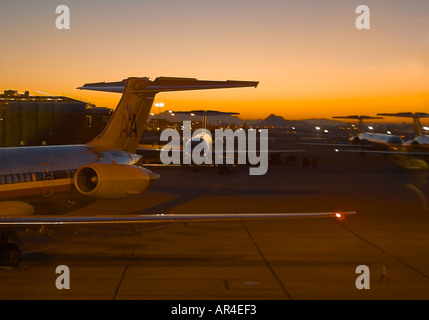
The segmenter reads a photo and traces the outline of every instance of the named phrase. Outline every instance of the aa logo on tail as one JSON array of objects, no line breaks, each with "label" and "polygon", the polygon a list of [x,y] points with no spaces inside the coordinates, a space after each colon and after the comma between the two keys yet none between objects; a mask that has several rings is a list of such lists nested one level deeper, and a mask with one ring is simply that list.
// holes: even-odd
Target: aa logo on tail
[{"label": "aa logo on tail", "polygon": [[127,111],[123,113],[122,114],[121,123],[120,136],[121,138],[124,134],[126,138],[127,137],[131,137],[134,132],[134,134],[136,138],[138,137],[137,132],[136,114],[131,112],[131,105],[127,103]]}]

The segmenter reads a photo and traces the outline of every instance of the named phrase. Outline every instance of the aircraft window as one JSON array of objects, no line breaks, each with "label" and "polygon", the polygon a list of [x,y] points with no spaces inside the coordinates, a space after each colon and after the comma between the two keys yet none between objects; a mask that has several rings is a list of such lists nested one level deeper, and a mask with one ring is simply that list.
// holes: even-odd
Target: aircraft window
[{"label": "aircraft window", "polygon": [[28,174],[25,174],[25,182],[30,182],[31,180],[30,174],[26,173]]},{"label": "aircraft window", "polygon": [[32,173],[31,175],[31,179],[33,182],[37,181],[37,177],[35,173]]},{"label": "aircraft window", "polygon": [[44,181],[45,179],[45,177],[43,173],[41,172],[39,173],[37,173],[37,181]]},{"label": "aircraft window", "polygon": [[10,175],[7,175],[6,178],[6,183],[8,184],[12,183],[12,179]]},{"label": "aircraft window", "polygon": [[5,184],[5,181],[4,176],[0,176],[0,185]]},{"label": "aircraft window", "polygon": [[17,175],[13,175],[13,183],[18,183],[18,176]]},{"label": "aircraft window", "polygon": [[25,181],[24,176],[23,174],[19,174],[18,177],[18,181],[21,183]]}]

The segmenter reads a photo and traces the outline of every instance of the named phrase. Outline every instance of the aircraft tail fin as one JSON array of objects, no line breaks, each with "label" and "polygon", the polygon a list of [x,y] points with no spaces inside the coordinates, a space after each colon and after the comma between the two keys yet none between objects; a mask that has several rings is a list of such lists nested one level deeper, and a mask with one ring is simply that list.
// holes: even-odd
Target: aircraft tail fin
[{"label": "aircraft tail fin", "polygon": [[420,120],[420,118],[425,118],[429,117],[429,113],[418,112],[414,113],[408,112],[403,112],[399,113],[387,113],[377,114],[379,115],[397,117],[412,118],[413,120],[413,124],[416,135],[417,136],[423,136],[424,134]]},{"label": "aircraft tail fin", "polygon": [[160,77],[152,81],[147,78],[142,78],[132,77],[119,82],[105,82],[86,84],[78,89],[123,93],[121,99],[114,113],[101,134],[87,144],[102,148],[115,148],[135,153],[141,137],[156,94],[160,92],[209,89],[231,88],[242,87],[256,87],[259,82],[243,81],[211,81],[199,80],[191,78],[180,78]]},{"label": "aircraft tail fin", "polygon": [[335,116],[332,118],[345,119],[354,119],[359,120],[359,132],[362,133],[364,132],[363,120],[372,119],[384,119],[381,117],[370,116],[360,115],[352,115],[350,116]]}]

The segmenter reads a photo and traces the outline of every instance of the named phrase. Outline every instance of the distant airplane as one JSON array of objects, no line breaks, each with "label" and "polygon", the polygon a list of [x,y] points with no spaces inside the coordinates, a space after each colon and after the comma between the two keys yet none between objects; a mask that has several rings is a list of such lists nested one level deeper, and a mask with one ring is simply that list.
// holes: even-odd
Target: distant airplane
[{"label": "distant airplane", "polygon": [[[222,115],[237,115],[240,113],[232,112],[226,112],[210,110],[193,110],[189,111],[171,111],[171,114],[183,114],[191,116],[191,117],[200,116],[202,117],[202,128],[197,131],[189,138],[185,141],[183,141],[184,150],[188,150],[188,153],[192,154],[197,145],[200,150],[201,149],[204,154],[201,156],[207,157],[209,152],[214,149],[210,146],[212,146],[213,140],[211,132],[207,128],[207,116]],[[154,149],[140,147],[138,150],[141,151],[149,151]],[[162,146],[156,150],[162,151]],[[183,151],[181,149],[181,154]]]},{"label": "distant airplane", "polygon": [[[314,145],[335,147],[334,151],[339,152],[358,152],[363,155],[366,153],[378,153],[381,151],[400,151],[404,143],[404,142],[399,136],[390,134],[376,133],[365,131],[363,120],[374,119],[383,119],[382,117],[378,117],[362,115],[353,115],[349,116],[334,116],[335,119],[346,119],[359,120],[359,133],[350,137],[349,140],[350,144],[342,143],[298,143],[304,145]],[[337,148],[360,148],[360,150],[342,149]]]},{"label": "distant airplane", "polygon": [[[429,156],[429,152],[420,150],[416,150],[416,146],[424,143],[428,137],[422,134],[420,121],[418,121],[418,117],[424,117],[429,116],[423,113],[413,114],[408,113],[396,114],[388,114],[385,113],[376,115],[383,116],[405,116],[414,118],[414,122],[417,134],[415,140],[406,142],[403,139],[396,135],[377,133],[372,133],[364,131],[363,120],[370,119],[383,119],[382,117],[362,116],[348,116],[344,117],[338,116],[332,118],[349,119],[359,119],[359,129],[360,133],[356,136],[352,136],[349,140],[353,144],[349,145],[336,144],[335,152],[344,152],[359,153],[360,155],[371,154],[378,154],[402,156],[420,156],[427,157]],[[417,166],[405,166],[408,168],[426,168],[427,166],[423,161]],[[361,149],[343,149],[340,147],[358,147]],[[414,148],[410,148],[411,145]]]},{"label": "distant airplane", "polygon": [[349,141],[356,145],[360,145],[364,147],[369,147],[379,149],[386,149],[384,150],[396,149],[400,146],[404,144],[404,142],[399,136],[395,135],[369,132],[364,130],[363,120],[374,119],[384,119],[381,117],[368,116],[360,115],[354,115],[350,116],[335,116],[332,118],[341,119],[355,119],[359,120],[359,134],[349,138]]},{"label": "distant airplane", "polygon": [[310,217],[335,217],[342,214],[334,212],[285,214],[193,214],[167,215],[161,214],[145,215],[81,216],[61,215],[101,199],[115,199],[126,198],[144,192],[154,180],[158,179],[159,175],[145,168],[135,165],[141,157],[135,153],[156,94],[160,92],[190,90],[245,87],[256,87],[259,82],[239,81],[204,81],[195,79],[159,77],[152,81],[147,78],[137,78],[133,77],[119,82],[86,84],[78,89],[121,92],[122,96],[114,113],[102,133],[87,144],[80,145],[0,148],[0,265],[17,266],[22,258],[19,247],[20,241],[16,233],[16,229],[32,227],[96,224],[130,224],[157,221],[187,221]]},{"label": "distant airplane", "polygon": [[[194,132],[189,138],[184,138],[180,151],[180,158],[189,157],[193,154],[194,150],[200,153],[201,157],[206,158],[211,160],[209,165],[214,165],[219,166],[220,170],[220,173],[230,173],[232,165],[236,162],[238,156],[247,154],[248,150],[235,150],[229,154],[224,150],[221,152],[216,152],[215,147],[215,143],[225,144],[227,141],[220,142],[216,140],[214,142],[213,138],[215,138],[207,127],[208,120],[207,117],[212,116],[239,115],[237,112],[227,112],[211,110],[172,111],[171,112],[172,115],[184,114],[193,117],[201,117],[202,127]],[[306,151],[301,149],[297,150],[268,149],[266,152],[267,159],[274,162],[274,159],[280,159],[280,155],[286,153],[290,154],[303,153]],[[159,145],[158,147],[145,145],[141,145],[137,148],[139,153],[151,152],[155,150],[161,153],[165,149],[164,146]],[[145,164],[146,167],[159,167],[161,164]],[[186,165],[190,165],[196,167],[207,164],[196,164],[190,163]],[[262,153],[265,151],[259,150],[256,151]],[[234,136],[229,136],[227,137],[234,139]],[[240,128],[235,131],[245,130]],[[185,132],[187,128],[183,128],[183,132]],[[214,161],[217,157],[219,161]],[[249,129],[253,131],[257,129]],[[237,135],[237,140],[239,139]],[[220,164],[215,164],[215,162]]]},{"label": "distant airplane", "polygon": [[[184,150],[188,153],[185,155],[189,157],[193,154],[194,150],[201,150],[201,156],[205,158],[209,157],[209,153],[213,153],[214,150],[213,145],[213,138],[211,132],[207,128],[207,116],[220,115],[239,115],[239,113],[233,112],[225,112],[210,110],[193,110],[189,111],[173,111],[174,114],[188,114],[192,116],[202,116],[202,128],[192,135],[192,137],[187,139],[187,141],[183,141]],[[226,164],[221,167],[220,172],[224,173],[229,171]],[[215,156],[219,157],[223,157],[223,155],[215,154]]]},{"label": "distant airplane", "polygon": [[415,113],[407,112],[401,113],[382,113],[377,115],[387,116],[398,117],[412,118],[415,132],[415,137],[411,140],[406,140],[405,145],[414,147],[414,149],[421,147],[429,147],[429,135],[424,134],[420,120],[420,118],[428,118],[429,114],[420,112]]}]

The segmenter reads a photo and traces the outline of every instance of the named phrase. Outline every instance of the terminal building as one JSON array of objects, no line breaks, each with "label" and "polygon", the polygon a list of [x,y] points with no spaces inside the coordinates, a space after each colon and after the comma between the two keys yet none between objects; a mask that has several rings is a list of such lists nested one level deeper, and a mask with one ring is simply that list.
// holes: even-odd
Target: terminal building
[{"label": "terminal building", "polygon": [[96,107],[92,104],[85,102],[62,96],[31,96],[28,91],[22,94],[14,90],[7,90],[0,94],[0,147],[32,146],[49,145],[79,144],[88,142],[101,132],[109,120],[112,113],[112,109]]}]

